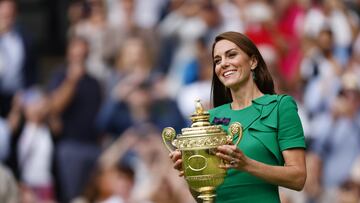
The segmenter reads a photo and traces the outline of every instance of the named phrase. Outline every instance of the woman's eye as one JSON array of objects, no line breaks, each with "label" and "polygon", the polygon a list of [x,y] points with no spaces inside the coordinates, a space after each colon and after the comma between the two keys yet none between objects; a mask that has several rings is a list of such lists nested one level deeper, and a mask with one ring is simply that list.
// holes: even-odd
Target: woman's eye
[{"label": "woman's eye", "polygon": [[230,53],[229,56],[229,58],[234,58],[236,55],[236,53]]},{"label": "woman's eye", "polygon": [[214,63],[217,65],[219,65],[221,61],[222,60],[214,60]]}]

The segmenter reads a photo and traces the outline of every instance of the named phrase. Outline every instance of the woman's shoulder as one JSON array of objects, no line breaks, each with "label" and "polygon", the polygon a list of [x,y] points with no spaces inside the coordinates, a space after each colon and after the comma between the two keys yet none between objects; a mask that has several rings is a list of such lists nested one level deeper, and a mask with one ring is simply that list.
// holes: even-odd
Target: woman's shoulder
[{"label": "woman's shoulder", "polygon": [[280,105],[287,105],[296,104],[295,100],[292,96],[285,94],[266,94],[252,101],[256,104],[265,105],[267,105],[273,103],[277,103]]},{"label": "woman's shoulder", "polygon": [[286,109],[290,107],[291,109],[291,107],[295,107],[297,110],[297,106],[296,101],[292,96],[285,94],[280,94],[282,95],[278,95],[278,99],[279,107],[280,111],[282,109]]}]

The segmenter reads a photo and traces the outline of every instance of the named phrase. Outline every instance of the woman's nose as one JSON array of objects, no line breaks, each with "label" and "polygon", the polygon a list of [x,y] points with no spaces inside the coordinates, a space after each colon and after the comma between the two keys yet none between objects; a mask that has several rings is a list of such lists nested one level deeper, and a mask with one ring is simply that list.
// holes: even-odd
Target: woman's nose
[{"label": "woman's nose", "polygon": [[221,64],[220,64],[222,68],[227,68],[229,65],[228,61],[225,59],[224,58],[221,62]]}]

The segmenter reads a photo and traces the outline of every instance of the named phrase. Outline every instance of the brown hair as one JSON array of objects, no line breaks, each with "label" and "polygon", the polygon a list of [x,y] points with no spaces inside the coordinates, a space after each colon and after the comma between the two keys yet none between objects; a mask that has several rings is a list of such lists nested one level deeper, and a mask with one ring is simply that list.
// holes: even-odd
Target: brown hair
[{"label": "brown hair", "polygon": [[[265,94],[275,94],[273,79],[272,78],[265,62],[257,47],[248,37],[243,34],[236,32],[224,32],[216,37],[212,47],[212,57],[214,57],[214,48],[217,42],[224,40],[229,40],[235,44],[250,57],[255,57],[257,61],[257,67],[253,70],[255,75],[255,83],[261,92]],[[211,94],[213,105],[215,107],[231,102],[232,100],[230,89],[225,87],[218,78],[215,73],[215,64],[213,61],[213,74]]]}]

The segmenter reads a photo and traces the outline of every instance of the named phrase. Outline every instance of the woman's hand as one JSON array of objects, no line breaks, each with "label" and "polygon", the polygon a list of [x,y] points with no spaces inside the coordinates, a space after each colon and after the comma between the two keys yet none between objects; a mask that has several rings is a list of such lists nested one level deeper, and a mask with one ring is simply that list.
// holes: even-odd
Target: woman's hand
[{"label": "woman's hand", "polygon": [[174,164],[174,169],[178,170],[180,172],[179,174],[180,178],[182,176],[184,176],[184,172],[182,168],[182,163],[181,154],[180,150],[176,150],[172,152],[169,155],[170,158]]},{"label": "woman's hand", "polygon": [[238,146],[233,145],[229,144],[231,145],[224,145],[217,147],[217,151],[216,156],[217,156],[224,160],[224,164],[220,165],[219,167],[224,169],[228,169],[232,168],[240,170],[244,170],[245,168],[248,164],[248,160],[249,160],[239,148],[236,147]]}]

